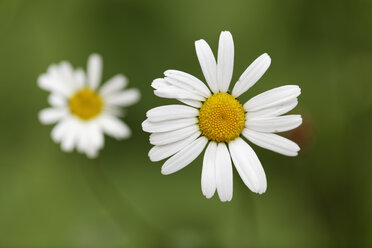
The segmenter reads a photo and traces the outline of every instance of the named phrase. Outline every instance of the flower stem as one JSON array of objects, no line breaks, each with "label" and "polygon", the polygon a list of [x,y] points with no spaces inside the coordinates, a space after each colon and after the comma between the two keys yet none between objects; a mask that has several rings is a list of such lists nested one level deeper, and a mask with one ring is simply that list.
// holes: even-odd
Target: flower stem
[{"label": "flower stem", "polygon": [[100,160],[98,157],[93,163],[87,162],[80,163],[83,175],[84,175],[87,182],[97,200],[105,210],[109,213],[116,224],[125,235],[132,234],[136,235],[145,233],[154,235],[158,238],[162,236],[160,230],[145,218],[138,210],[135,205],[126,198],[117,188],[105,174],[103,168],[102,170]]}]

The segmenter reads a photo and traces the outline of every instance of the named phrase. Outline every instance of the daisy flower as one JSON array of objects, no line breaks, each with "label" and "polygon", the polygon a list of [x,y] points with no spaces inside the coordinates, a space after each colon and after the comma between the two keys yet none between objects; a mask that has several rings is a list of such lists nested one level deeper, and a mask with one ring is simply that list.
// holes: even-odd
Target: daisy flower
[{"label": "daisy flower", "polygon": [[100,87],[102,68],[102,57],[96,54],[89,56],[86,74],[82,69],[74,69],[69,62],[63,62],[49,66],[47,72],[38,78],[38,83],[39,87],[50,92],[48,100],[51,107],[41,110],[38,116],[42,124],[52,124],[57,123],[53,129],[51,135],[53,140],[57,143],[61,143],[62,151],[69,152],[76,148],[78,152],[86,154],[89,158],[93,158],[97,156],[99,151],[104,145],[104,133],[118,139],[128,138],[131,133],[129,127],[118,118],[123,114],[121,108],[131,105],[138,101],[141,93],[136,89],[124,89],[128,83],[127,79],[123,75],[119,74],[113,77]]},{"label": "daisy flower", "polygon": [[256,154],[242,137],[261,147],[289,156],[296,156],[300,149],[297,144],[274,133],[282,132],[296,128],[302,123],[301,115],[289,115],[281,116],[294,108],[297,104],[297,98],[300,94],[300,88],[295,85],[288,85],[272,89],[256,96],[243,104],[238,100],[239,96],[245,92],[257,82],[269,67],[271,59],[266,53],[257,58],[243,73],[230,92],[229,89],[233,72],[234,52],[234,46],[232,36],[228,31],[220,33],[217,62],[208,44],[203,40],[196,41],[195,46],[198,59],[208,87],[202,81],[187,73],[175,70],[168,70],[164,72],[165,77],[153,80],[154,94],[160,97],[176,99],[185,104],[168,105],[153,108],[146,113],[147,118],[142,124],[143,130],[150,133],[150,143],[155,146],[149,152],[150,161],[159,161],[170,157],[163,165],[161,170],[162,174],[166,175],[179,171],[199,156],[206,146],[203,162],[201,181],[202,192],[207,198],[211,198],[217,189],[220,201],[231,201],[233,193],[233,179],[232,162],[244,183],[251,191],[261,194],[266,191],[267,185],[265,172]]}]

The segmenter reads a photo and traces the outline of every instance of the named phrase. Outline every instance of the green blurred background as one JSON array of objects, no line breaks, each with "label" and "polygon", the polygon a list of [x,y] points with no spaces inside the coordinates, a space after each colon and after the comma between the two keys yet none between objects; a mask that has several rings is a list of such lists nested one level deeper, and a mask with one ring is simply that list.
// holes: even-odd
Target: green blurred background
[{"label": "green blurred background", "polygon": [[[271,1],[232,0],[228,1],[134,1],[34,1],[0,0],[0,104],[1,108],[0,167],[0,247],[173,247],[372,247],[372,183],[371,132],[372,112],[372,1],[363,0],[345,1],[297,1],[293,0]],[[203,79],[194,49],[194,41],[203,38],[217,51],[219,33],[223,30],[231,30],[235,43],[235,64],[233,81],[237,80],[246,67],[263,52],[269,53],[273,62],[267,73],[242,99],[246,100],[263,91],[286,84],[299,84],[302,89],[299,105],[294,112],[303,114],[305,122],[298,130],[287,134],[301,145],[302,149],[298,157],[290,158],[253,146],[265,169],[268,180],[268,191],[260,196],[249,191],[234,171],[234,197],[231,203],[221,203],[216,196],[210,200],[204,198],[200,190],[201,157],[179,173],[163,177],[160,172],[161,163],[151,163],[146,155],[150,147],[147,134],[140,131],[147,109],[173,101],[155,97],[150,86],[152,80],[161,76],[166,69],[180,69]],[[98,159],[90,160],[76,153],[66,154],[50,138],[51,126],[42,126],[37,119],[38,111],[47,106],[47,93],[36,86],[37,77],[52,63],[67,59],[76,67],[85,67],[88,55],[93,52],[100,53],[104,59],[104,80],[118,73],[124,73],[130,80],[130,87],[140,88],[142,95],[140,103],[129,108],[125,120],[134,131],[131,139],[120,142],[106,137],[106,144]]]}]

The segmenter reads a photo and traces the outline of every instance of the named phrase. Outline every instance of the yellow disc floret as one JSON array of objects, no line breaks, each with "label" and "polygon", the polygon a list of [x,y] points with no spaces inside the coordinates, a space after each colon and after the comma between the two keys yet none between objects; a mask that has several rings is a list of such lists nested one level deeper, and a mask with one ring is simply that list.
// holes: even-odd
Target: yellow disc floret
[{"label": "yellow disc floret", "polygon": [[103,103],[101,97],[94,91],[89,89],[89,88],[85,88],[75,93],[69,100],[69,106],[71,113],[83,120],[88,120],[96,116],[101,112],[103,107]]},{"label": "yellow disc floret", "polygon": [[211,140],[218,142],[228,142],[240,136],[245,124],[245,113],[242,104],[236,99],[227,93],[217,93],[208,98],[204,103],[200,109],[199,118],[199,126],[202,134]]}]

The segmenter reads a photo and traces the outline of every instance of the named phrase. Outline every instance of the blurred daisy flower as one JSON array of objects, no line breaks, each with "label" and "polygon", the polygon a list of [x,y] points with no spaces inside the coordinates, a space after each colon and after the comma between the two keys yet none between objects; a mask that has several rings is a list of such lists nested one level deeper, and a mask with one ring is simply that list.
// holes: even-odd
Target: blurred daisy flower
[{"label": "blurred daisy flower", "polygon": [[155,146],[149,151],[149,156],[152,161],[158,161],[171,157],[163,164],[161,172],[165,175],[179,171],[196,159],[206,146],[203,163],[201,183],[202,192],[207,198],[211,198],[217,189],[220,201],[231,201],[233,193],[233,182],[232,161],[245,184],[251,191],[261,194],[266,191],[267,185],[265,172],[257,156],[253,150],[242,137],[261,147],[289,156],[296,156],[300,149],[297,144],[274,133],[287,131],[296,128],[302,123],[301,115],[289,115],[281,116],[294,108],[297,104],[297,98],[300,94],[300,88],[295,85],[288,85],[272,89],[256,96],[242,104],[237,98],[255,84],[267,70],[271,62],[270,58],[266,53],[257,58],[243,73],[230,92],[229,88],[233,72],[234,54],[234,47],[232,35],[226,31],[220,34],[217,62],[208,44],[203,39],[195,42],[197,56],[209,89],[202,81],[187,73],[175,70],[168,70],[164,72],[165,77],[153,80],[154,95],[165,98],[176,99],[187,105],[167,105],[153,108],[146,113],[147,118],[142,124],[143,130],[150,133],[150,143]]},{"label": "blurred daisy flower", "polygon": [[48,99],[51,107],[40,111],[39,116],[41,123],[46,124],[52,124],[57,123],[53,129],[51,135],[53,140],[57,143],[61,143],[62,151],[69,152],[76,148],[78,152],[86,154],[89,158],[93,158],[97,156],[99,151],[104,145],[104,133],[118,139],[128,138],[131,133],[129,127],[118,118],[123,114],[121,108],[131,105],[138,101],[140,97],[140,92],[136,89],[124,89],[127,85],[127,80],[123,75],[119,74],[113,77],[100,87],[102,70],[102,57],[96,54],[92,54],[88,59],[87,74],[81,69],[74,69],[69,62],[63,62],[49,66],[47,72],[38,78],[38,83],[39,87],[50,92]]}]

